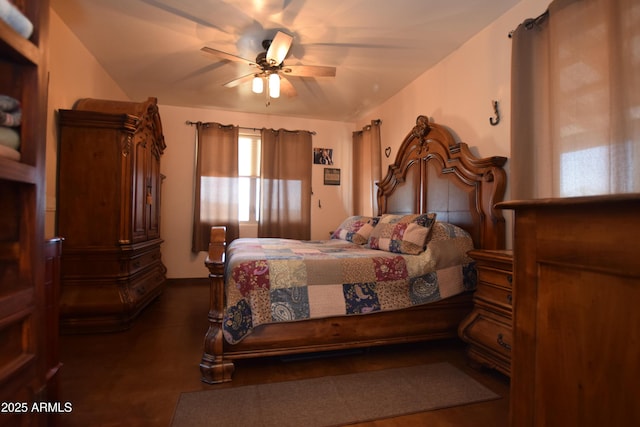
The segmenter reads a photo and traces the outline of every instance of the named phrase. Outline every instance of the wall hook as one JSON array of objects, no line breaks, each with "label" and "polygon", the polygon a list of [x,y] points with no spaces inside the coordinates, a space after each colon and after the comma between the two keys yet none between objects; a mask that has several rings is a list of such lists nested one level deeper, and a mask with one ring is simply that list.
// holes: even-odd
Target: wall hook
[{"label": "wall hook", "polygon": [[491,125],[494,126],[498,125],[500,121],[500,117],[498,105],[498,101],[494,100],[493,103],[495,118],[494,117],[490,117],[489,120]]}]

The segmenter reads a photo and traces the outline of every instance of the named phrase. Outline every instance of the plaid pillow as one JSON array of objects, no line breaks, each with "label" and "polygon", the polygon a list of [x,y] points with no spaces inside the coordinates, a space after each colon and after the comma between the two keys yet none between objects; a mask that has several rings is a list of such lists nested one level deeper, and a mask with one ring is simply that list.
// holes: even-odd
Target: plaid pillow
[{"label": "plaid pillow", "polygon": [[373,249],[377,249],[395,253],[412,254],[419,254],[425,250],[430,231],[435,222],[436,216],[435,212],[425,214],[399,215],[386,214],[382,216],[370,235],[368,241],[368,246]]},{"label": "plaid pillow", "polygon": [[366,216],[352,216],[343,221],[341,225],[335,230],[331,236],[331,239],[339,239],[349,241],[359,245],[366,244],[370,235],[379,217],[374,218]]}]

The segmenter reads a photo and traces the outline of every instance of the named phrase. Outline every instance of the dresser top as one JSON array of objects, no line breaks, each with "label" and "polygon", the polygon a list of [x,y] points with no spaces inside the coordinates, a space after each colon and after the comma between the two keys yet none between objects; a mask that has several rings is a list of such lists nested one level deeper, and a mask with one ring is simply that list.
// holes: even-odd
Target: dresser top
[{"label": "dresser top", "polygon": [[516,209],[524,207],[560,207],[570,205],[595,205],[600,204],[627,203],[631,202],[635,203],[640,202],[640,193],[625,193],[623,194],[615,194],[577,197],[555,198],[504,201],[496,204],[496,208],[505,209]]}]

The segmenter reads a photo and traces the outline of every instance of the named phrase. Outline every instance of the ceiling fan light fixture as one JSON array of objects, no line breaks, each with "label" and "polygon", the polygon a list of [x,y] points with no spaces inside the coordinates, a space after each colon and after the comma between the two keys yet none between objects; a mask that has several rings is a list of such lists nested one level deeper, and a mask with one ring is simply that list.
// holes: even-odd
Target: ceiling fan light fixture
[{"label": "ceiling fan light fixture", "polygon": [[234,79],[224,84],[225,87],[235,87],[252,79],[251,91],[257,94],[265,94],[266,103],[269,107],[271,98],[279,98],[282,89],[289,98],[295,96],[296,92],[290,81],[285,78],[283,87],[279,74],[284,72],[286,76],[299,77],[335,77],[336,73],[335,67],[302,65],[284,66],[283,61],[287,58],[293,39],[291,35],[278,31],[273,39],[266,39],[262,41],[262,47],[266,50],[257,54],[255,62],[232,54],[207,47],[200,48],[202,51],[221,60],[239,62],[256,68],[257,70]]},{"label": "ceiling fan light fixture", "polygon": [[280,95],[280,78],[278,74],[277,73],[276,73],[269,74],[268,79],[269,96],[272,98],[278,98]]},{"label": "ceiling fan light fixture", "polygon": [[264,89],[264,85],[263,80],[260,76],[256,74],[253,79],[252,82],[252,91],[257,94],[258,94],[262,93]]}]

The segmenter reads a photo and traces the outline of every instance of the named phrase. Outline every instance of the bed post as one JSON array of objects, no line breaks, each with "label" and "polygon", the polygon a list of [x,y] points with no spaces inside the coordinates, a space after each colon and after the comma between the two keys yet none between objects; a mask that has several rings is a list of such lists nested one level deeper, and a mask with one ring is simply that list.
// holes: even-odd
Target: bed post
[{"label": "bed post", "polygon": [[224,338],[222,334],[222,326],[224,310],[224,279],[226,247],[226,227],[211,227],[209,249],[205,264],[210,272],[210,307],[208,315],[209,327],[204,340],[204,351],[200,366],[202,381],[206,383],[212,384],[230,381],[234,368],[233,361],[224,360],[223,351]]}]

